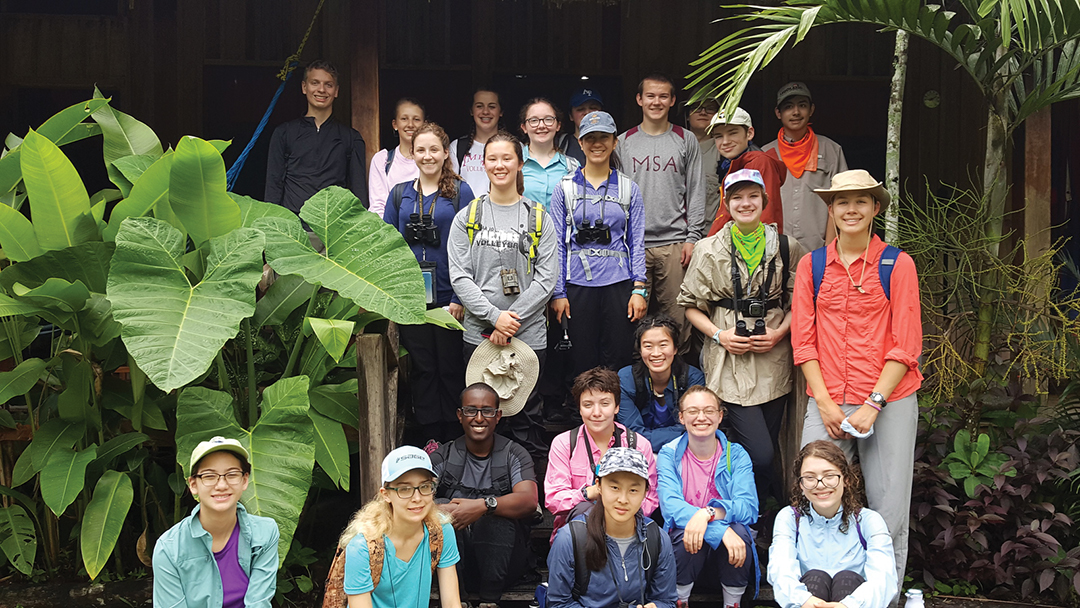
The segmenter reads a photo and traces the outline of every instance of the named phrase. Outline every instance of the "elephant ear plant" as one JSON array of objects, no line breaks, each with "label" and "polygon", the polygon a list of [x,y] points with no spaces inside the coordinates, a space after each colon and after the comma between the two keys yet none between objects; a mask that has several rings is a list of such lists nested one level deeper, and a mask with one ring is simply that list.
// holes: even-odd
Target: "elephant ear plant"
[{"label": "elephant ear plant", "polygon": [[[60,538],[76,538],[82,566],[93,580],[112,558],[117,570],[125,568],[121,553],[134,552],[147,564],[153,539],[182,516],[186,456],[198,442],[216,434],[237,437],[252,454],[251,484],[242,499],[249,511],[276,519],[281,532],[279,559],[285,559],[314,479],[349,490],[350,452],[343,425],[358,427],[356,353],[349,345],[372,321],[455,324],[425,312],[424,287],[416,260],[398,233],[369,211],[347,190],[331,187],[316,194],[302,208],[301,217],[327,247],[323,254],[314,250],[299,218],[285,209],[225,191],[224,142],[185,137],[166,150],[148,126],[114,109],[97,92],[95,98],[64,110],[24,137],[8,136],[0,162],[0,358],[14,358],[15,369],[0,374],[0,423],[30,441],[13,466],[9,485],[0,485],[0,548],[10,564],[25,575],[61,566]],[[60,145],[99,134],[112,188],[90,195]],[[41,335],[48,354],[24,359],[25,349]],[[265,262],[280,276],[259,298]]]}]

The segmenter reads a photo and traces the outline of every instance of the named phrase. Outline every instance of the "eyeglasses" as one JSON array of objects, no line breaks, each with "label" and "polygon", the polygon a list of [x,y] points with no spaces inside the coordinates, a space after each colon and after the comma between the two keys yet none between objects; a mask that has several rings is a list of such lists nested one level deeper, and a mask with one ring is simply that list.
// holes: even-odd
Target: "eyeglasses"
[{"label": "eyeglasses", "polygon": [[703,414],[708,417],[716,416],[720,410],[714,407],[709,407],[705,408],[693,408],[682,410],[683,414],[689,417],[696,417],[701,414]]},{"label": "eyeglasses", "polygon": [[222,474],[209,472],[200,474],[196,476],[204,487],[212,487],[216,486],[220,478],[224,477],[228,485],[233,486],[240,484],[244,476],[242,471],[233,470]]},{"label": "eyeglasses", "polygon": [[695,108],[692,113],[716,114],[719,110],[719,105],[703,105]]},{"label": "eyeglasses", "polygon": [[827,474],[820,478],[810,475],[800,477],[800,484],[803,489],[808,490],[816,489],[819,483],[826,488],[834,488],[838,486],[841,476],[838,474]]},{"label": "eyeglasses", "polygon": [[435,482],[425,482],[417,486],[386,486],[386,490],[394,491],[400,499],[411,499],[417,489],[422,496],[430,496],[435,492],[437,485]]},{"label": "eyeglasses", "polygon": [[469,406],[463,406],[458,408],[464,417],[469,418],[474,418],[479,413],[485,418],[492,419],[490,418],[495,418],[499,410],[496,408],[480,408]]},{"label": "eyeglasses", "polygon": [[555,125],[557,121],[556,117],[552,116],[548,116],[542,118],[534,117],[526,119],[525,123],[530,127],[536,128],[538,126],[542,123],[547,127],[551,127]]}]

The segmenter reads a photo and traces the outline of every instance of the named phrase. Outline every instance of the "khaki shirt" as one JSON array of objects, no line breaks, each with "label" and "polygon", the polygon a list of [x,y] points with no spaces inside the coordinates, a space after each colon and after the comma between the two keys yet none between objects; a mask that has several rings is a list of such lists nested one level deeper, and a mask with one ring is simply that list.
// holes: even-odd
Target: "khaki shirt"
[{"label": "khaki shirt", "polygon": [[[781,188],[781,196],[783,203],[784,220],[783,233],[797,239],[807,251],[823,247],[828,219],[828,207],[814,189],[830,188],[832,178],[836,173],[847,171],[848,167],[843,151],[839,144],[817,133],[819,155],[818,160],[818,170],[813,172],[806,171],[797,179],[789,173]],[[770,152],[779,158],[778,144],[775,140],[763,147],[763,151]]]},{"label": "khaki shirt", "polygon": [[706,185],[705,193],[706,199],[705,220],[706,226],[710,225],[717,215],[721,201],[720,183],[718,173],[719,153],[715,144],[715,139],[710,138],[700,142],[702,164]]},{"label": "khaki shirt", "polygon": [[[785,336],[767,353],[747,353],[736,357],[706,335],[702,352],[702,361],[708,387],[718,394],[725,403],[753,407],[792,392],[793,357],[790,336]],[[736,311],[714,304],[724,298],[734,298],[731,270],[732,254],[731,221],[715,235],[699,241],[685,275],[678,301],[680,306],[697,308],[708,314],[712,322],[722,331],[732,328],[740,316]],[[775,271],[768,293],[768,299],[779,299],[783,293],[787,294],[786,307],[768,309],[765,319],[766,326],[778,329],[789,312],[797,264],[806,252],[797,240],[790,238],[789,275],[787,285],[782,285],[783,259],[779,252],[779,236],[775,225],[767,224],[765,252],[761,263],[750,278],[750,287],[742,295],[757,297],[766,278],[770,261],[775,259]],[[745,261],[737,254],[737,262],[744,282],[748,272]],[[756,319],[745,319],[751,330]]]}]

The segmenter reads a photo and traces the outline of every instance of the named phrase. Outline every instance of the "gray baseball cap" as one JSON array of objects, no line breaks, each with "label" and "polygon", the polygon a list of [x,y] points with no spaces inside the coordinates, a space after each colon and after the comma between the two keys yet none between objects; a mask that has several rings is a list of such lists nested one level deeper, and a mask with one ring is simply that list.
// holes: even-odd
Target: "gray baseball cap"
[{"label": "gray baseball cap", "polygon": [[606,112],[600,111],[594,111],[583,117],[579,126],[579,138],[582,138],[589,133],[598,132],[617,134],[617,128],[614,120],[611,115]]},{"label": "gray baseball cap", "polygon": [[597,476],[601,478],[613,473],[623,471],[632,473],[648,481],[649,477],[648,465],[644,455],[635,449],[624,447],[613,447],[608,450],[602,458],[598,467]]},{"label": "gray baseball cap", "polygon": [[781,87],[778,92],[776,105],[778,109],[785,99],[794,96],[806,96],[812,103],[813,99],[809,89],[803,82],[794,81],[787,84]]}]

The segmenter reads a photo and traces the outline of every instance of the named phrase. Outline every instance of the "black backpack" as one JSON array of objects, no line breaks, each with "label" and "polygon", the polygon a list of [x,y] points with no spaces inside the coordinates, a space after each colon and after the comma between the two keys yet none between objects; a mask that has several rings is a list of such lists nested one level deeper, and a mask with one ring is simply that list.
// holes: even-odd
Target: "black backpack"
[{"label": "black backpack", "polygon": [[466,135],[456,140],[457,144],[456,157],[457,161],[457,165],[459,173],[462,165],[471,148],[473,141],[472,135]]},{"label": "black backpack", "polygon": [[[492,488],[469,488],[461,484],[467,456],[464,438],[451,442],[445,452],[441,448],[431,455],[445,457],[445,465],[439,480],[437,491],[437,498],[451,498],[455,492],[460,492],[472,499],[490,495],[499,496],[510,494],[513,490],[509,469],[509,452],[510,440],[496,433],[490,459]],[[439,462],[437,456],[432,463]]]},{"label": "black backpack", "polygon": [[[635,363],[632,368],[632,374],[635,385],[635,393],[634,402],[638,410],[642,411],[648,407],[651,392],[646,383],[646,377],[648,373],[643,364]],[[676,411],[680,397],[688,387],[688,376],[690,366],[676,356],[673,366],[672,372],[675,379],[674,404]]]}]

